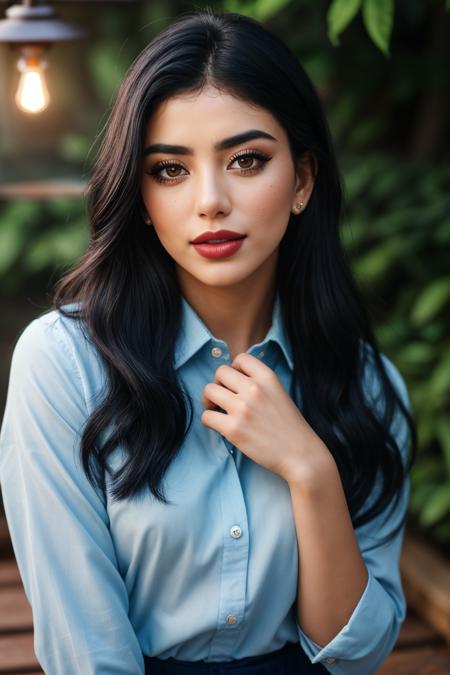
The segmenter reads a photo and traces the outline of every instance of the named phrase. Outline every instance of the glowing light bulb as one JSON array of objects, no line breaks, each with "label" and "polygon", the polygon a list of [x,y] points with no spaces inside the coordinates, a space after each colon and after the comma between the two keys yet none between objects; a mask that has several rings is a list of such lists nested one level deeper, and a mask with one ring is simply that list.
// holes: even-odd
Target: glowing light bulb
[{"label": "glowing light bulb", "polygon": [[25,56],[19,60],[17,65],[21,73],[18,87],[15,99],[19,108],[26,112],[33,113],[37,113],[42,111],[48,107],[50,99],[43,70],[47,67],[47,63],[43,60],[34,56]]}]

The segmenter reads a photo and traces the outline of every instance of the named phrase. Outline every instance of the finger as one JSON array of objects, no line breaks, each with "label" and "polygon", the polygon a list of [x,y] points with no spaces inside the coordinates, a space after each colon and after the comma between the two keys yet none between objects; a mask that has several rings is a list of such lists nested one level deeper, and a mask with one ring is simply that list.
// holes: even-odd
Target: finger
[{"label": "finger", "polygon": [[230,434],[230,416],[213,410],[206,409],[201,413],[200,419],[203,425],[212,429],[218,432],[222,435],[226,437]]},{"label": "finger", "polygon": [[203,390],[201,398],[202,404],[208,409],[212,410],[217,406],[229,413],[233,403],[233,399],[236,395],[221,385],[214,383],[208,383]]},{"label": "finger", "polygon": [[235,357],[231,365],[235,369],[251,378],[257,380],[261,378],[266,378],[274,375],[274,371],[268,366],[260,360],[247,352],[242,352]]},{"label": "finger", "polygon": [[248,376],[231,366],[222,363],[215,372],[214,380],[216,383],[221,384],[228,389],[236,394],[240,392],[248,379]]}]

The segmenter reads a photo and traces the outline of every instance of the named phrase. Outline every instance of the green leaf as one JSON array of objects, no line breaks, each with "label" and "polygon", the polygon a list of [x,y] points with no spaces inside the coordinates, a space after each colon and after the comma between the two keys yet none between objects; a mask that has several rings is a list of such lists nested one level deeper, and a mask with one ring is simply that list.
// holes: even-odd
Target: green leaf
[{"label": "green leaf", "polygon": [[223,4],[223,10],[227,12],[235,12],[250,16],[262,22],[266,21],[286,7],[292,0],[254,0],[250,1],[240,0],[226,0]]},{"label": "green leaf", "polygon": [[332,44],[336,47],[339,43],[338,36],[348,25],[355,16],[360,8],[362,0],[333,0],[328,10],[327,14],[328,36]]},{"label": "green leaf", "polygon": [[404,346],[398,353],[398,360],[406,366],[423,365],[427,365],[436,357],[436,350],[434,346],[424,342],[412,342],[412,341]]},{"label": "green leaf", "polygon": [[362,11],[364,23],[369,34],[373,41],[387,57],[389,55],[389,42],[393,24],[394,8],[394,0],[364,0]]},{"label": "green leaf", "polygon": [[435,489],[435,485],[428,483],[422,483],[413,490],[411,490],[410,505],[413,512],[420,514],[425,507],[432,495]]},{"label": "green leaf", "polygon": [[415,490],[418,486],[432,483],[437,481],[442,474],[442,470],[441,461],[434,457],[423,459],[421,463],[417,463],[412,467],[411,474],[411,487]]},{"label": "green leaf", "polygon": [[262,22],[267,20],[273,16],[281,11],[285,6],[289,4],[291,0],[259,0],[255,5],[254,11],[254,15],[256,19]]},{"label": "green leaf", "polygon": [[434,318],[436,315],[450,299],[450,277],[442,277],[429,284],[419,296],[413,308],[411,315],[411,319],[415,325],[420,325]]},{"label": "green leaf", "polygon": [[[400,257],[404,256],[405,248],[405,244],[403,239],[398,237],[382,241],[379,245],[373,245],[366,254],[360,256],[354,263],[354,271],[363,284],[371,284],[380,279],[388,272],[391,267],[394,268],[394,262]],[[371,227],[376,227],[376,223],[372,223]]]},{"label": "green leaf", "polygon": [[420,519],[421,524],[425,526],[429,526],[435,523],[450,512],[450,488],[448,484],[443,484],[436,488],[421,512]]},{"label": "green leaf", "polygon": [[[436,426],[437,434],[440,445],[443,453],[447,468],[447,474],[450,479],[450,420],[443,418],[437,421]],[[450,492],[450,484],[448,488]]]},{"label": "green leaf", "polygon": [[36,208],[34,203],[30,201],[11,201],[3,211],[0,216],[0,274],[10,273],[11,269],[16,263],[22,252],[26,247],[28,239],[32,231],[33,222],[36,220]]},{"label": "green leaf", "polygon": [[441,402],[450,390],[450,349],[447,350],[438,361],[431,375],[428,380],[428,391],[430,395],[436,403]]}]

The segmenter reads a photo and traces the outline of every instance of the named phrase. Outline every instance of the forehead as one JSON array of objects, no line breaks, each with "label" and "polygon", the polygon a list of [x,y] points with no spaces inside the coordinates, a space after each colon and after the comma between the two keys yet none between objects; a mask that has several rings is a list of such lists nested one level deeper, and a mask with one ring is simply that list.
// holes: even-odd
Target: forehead
[{"label": "forehead", "polygon": [[232,94],[219,91],[211,86],[199,92],[182,94],[171,97],[159,104],[149,119],[146,131],[146,142],[186,140],[205,139],[205,137],[216,140],[250,128],[261,128],[279,137],[283,134],[280,125],[269,111],[250,102],[240,99]]}]

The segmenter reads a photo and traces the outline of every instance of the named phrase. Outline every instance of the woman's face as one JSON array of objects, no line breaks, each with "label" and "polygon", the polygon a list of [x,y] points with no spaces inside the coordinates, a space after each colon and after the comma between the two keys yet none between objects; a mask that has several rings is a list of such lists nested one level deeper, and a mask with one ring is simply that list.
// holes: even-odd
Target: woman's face
[{"label": "woman's face", "polygon": [[[209,87],[200,93],[175,96],[161,103],[149,120],[146,134],[141,192],[145,206],[162,246],[175,261],[181,286],[191,280],[210,286],[237,286],[252,275],[275,272],[279,244],[286,230],[291,211],[300,200],[307,203],[313,184],[308,171],[296,175],[286,133],[270,112]],[[245,236],[238,251],[219,258],[205,258],[191,242],[205,231],[215,232],[222,228]],[[260,136],[249,140],[236,139],[225,144],[225,140],[254,130],[260,131]],[[149,147],[160,144],[184,147],[159,149]]]}]

